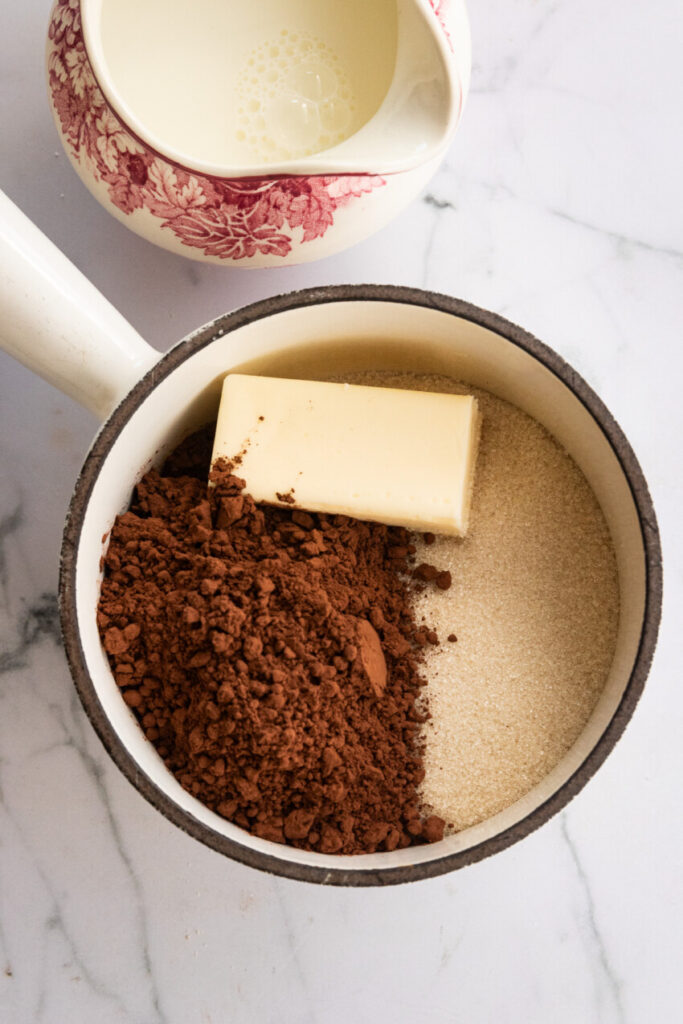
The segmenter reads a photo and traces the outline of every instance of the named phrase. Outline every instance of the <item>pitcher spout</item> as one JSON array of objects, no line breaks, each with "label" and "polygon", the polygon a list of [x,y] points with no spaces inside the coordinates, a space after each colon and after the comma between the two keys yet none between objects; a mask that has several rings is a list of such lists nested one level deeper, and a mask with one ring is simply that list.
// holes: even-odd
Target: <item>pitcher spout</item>
[{"label": "pitcher spout", "polygon": [[[394,72],[390,86],[378,111],[359,131],[332,150],[309,158],[320,166],[323,160],[338,171],[352,172],[395,173],[412,169],[437,157],[448,145],[458,125],[469,85],[471,58],[469,28],[464,1],[453,0],[397,0],[397,39]],[[453,32],[445,18],[446,8],[450,16]]]}]

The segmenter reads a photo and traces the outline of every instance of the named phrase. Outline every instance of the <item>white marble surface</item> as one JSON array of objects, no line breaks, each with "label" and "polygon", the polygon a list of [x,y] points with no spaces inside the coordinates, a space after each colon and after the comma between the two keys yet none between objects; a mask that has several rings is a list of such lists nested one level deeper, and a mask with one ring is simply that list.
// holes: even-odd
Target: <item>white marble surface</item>
[{"label": "white marble surface", "polygon": [[160,350],[222,311],[275,292],[326,282],[381,281],[430,286],[498,311],[531,330],[568,358],[604,398],[629,436],[651,485],[663,536],[666,599],[660,642],[647,690],[623,739],[593,781],[561,815],[515,848],[449,877],[386,891],[334,891],[276,879],[233,864],[180,833],[145,803],[111,764],[78,705],[58,640],[55,598],[57,554],[70,489],[96,425],[91,417],[7,358],[0,357],[0,1015],[3,1024],[153,1024],[364,1024],[387,1021],[439,1024],[672,1024],[681,1020],[683,700],[680,678],[682,589],[681,530],[681,280],[683,237],[680,196],[681,6],[670,0],[626,4],[613,0],[472,0],[475,70],[465,121],[446,162],[426,193],[387,229],[353,250],[314,266],[252,273],[198,265],[167,254],[134,237],[99,208],[76,178],[58,145],[44,93],[43,52],[48,0],[0,4],[0,185]]}]

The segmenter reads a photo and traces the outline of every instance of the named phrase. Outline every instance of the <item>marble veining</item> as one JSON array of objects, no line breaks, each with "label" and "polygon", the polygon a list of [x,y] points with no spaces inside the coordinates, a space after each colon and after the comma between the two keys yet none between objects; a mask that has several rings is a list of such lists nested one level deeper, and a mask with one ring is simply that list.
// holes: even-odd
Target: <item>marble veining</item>
[{"label": "marble veining", "polygon": [[7,600],[7,581],[8,572],[5,551],[5,546],[9,539],[19,528],[23,523],[23,510],[21,505],[19,503],[0,519],[0,587],[2,588],[5,601]]},{"label": "marble veining", "polygon": [[683,606],[681,348],[683,227],[680,216],[680,9],[666,0],[640,5],[480,0],[470,3],[475,61],[471,95],[455,142],[428,188],[398,219],[360,246],[318,264],[254,273],[196,264],[149,246],[107,215],[87,193],[59,148],[47,105],[42,61],[49,0],[1,5],[0,185],[159,350],[224,311],[278,292],[327,283],[368,281],[427,286],[503,313],[557,349],[596,388],[630,438],[649,480],[662,531],[666,579],[663,629],[650,680],[632,723],[603,768],[560,816],[513,848],[457,874],[397,889],[349,892],[288,882],[230,863],[177,830],[142,800],[109,760],[79,705],[61,648],[56,599],[58,550],[71,488],[96,428],[93,418],[0,353],[0,1024],[374,1024],[381,1021],[457,1024],[678,1024],[680,1013],[683,823],[678,811],[683,770],[680,612]]},{"label": "marble veining", "polygon": [[567,822],[567,813],[563,813],[560,820],[560,832],[569,852],[583,897],[584,908],[583,913],[584,922],[580,925],[584,939],[589,943],[588,956],[591,968],[595,976],[596,1003],[602,1014],[606,1003],[613,1012],[613,1019],[621,1024],[625,1024],[626,1020],[622,998],[622,985],[610,961],[608,949],[599,928],[597,910],[589,876],[584,869],[577,846],[570,834]]},{"label": "marble veining", "polygon": [[15,645],[0,653],[0,673],[7,672],[26,667],[29,662],[32,646],[43,637],[50,637],[59,643],[60,633],[56,594],[41,594],[36,603],[26,609],[16,625],[17,639]]}]

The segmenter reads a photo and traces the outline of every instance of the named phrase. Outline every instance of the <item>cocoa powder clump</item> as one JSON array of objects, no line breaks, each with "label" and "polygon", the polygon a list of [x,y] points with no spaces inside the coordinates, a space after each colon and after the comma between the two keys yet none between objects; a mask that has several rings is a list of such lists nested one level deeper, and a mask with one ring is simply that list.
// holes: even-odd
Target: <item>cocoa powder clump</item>
[{"label": "cocoa powder clump", "polygon": [[427,626],[418,627],[412,614],[409,560],[414,547],[406,530],[334,516],[256,505],[229,463],[220,463],[212,472],[212,487],[207,487],[211,435],[207,431],[184,442],[161,472],[152,470],[138,483],[130,509],[116,519],[107,551],[97,622],[116,682],[146,735],[182,786],[214,811],[261,838],[327,853],[351,854],[388,850],[442,838],[443,820],[421,814],[417,789],[424,775],[417,736],[426,713],[417,704],[424,682],[419,670],[425,644],[439,641]]}]

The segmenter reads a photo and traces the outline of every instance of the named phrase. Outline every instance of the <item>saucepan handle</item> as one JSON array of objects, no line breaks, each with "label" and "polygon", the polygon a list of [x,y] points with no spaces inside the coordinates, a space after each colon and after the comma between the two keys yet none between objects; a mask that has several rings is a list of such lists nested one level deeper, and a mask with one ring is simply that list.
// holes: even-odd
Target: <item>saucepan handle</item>
[{"label": "saucepan handle", "polygon": [[0,346],[19,361],[94,413],[103,420],[141,377],[160,357],[83,275],[4,194],[0,191]]}]

